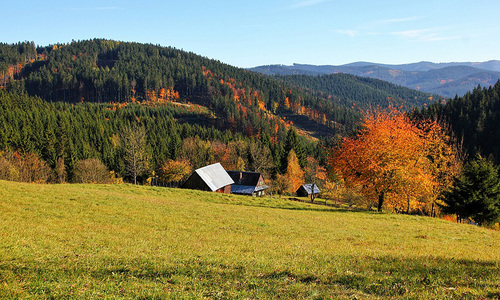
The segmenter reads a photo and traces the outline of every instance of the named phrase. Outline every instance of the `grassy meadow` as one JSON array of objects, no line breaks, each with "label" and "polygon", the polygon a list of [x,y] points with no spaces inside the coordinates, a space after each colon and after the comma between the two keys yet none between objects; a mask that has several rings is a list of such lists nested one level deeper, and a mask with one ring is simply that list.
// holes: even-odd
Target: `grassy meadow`
[{"label": "grassy meadow", "polygon": [[126,185],[39,185],[0,181],[0,299],[51,299],[55,298],[108,299],[120,298],[139,299],[267,299],[271,298],[322,299],[500,299],[500,232],[483,228],[424,217],[343,210],[282,199],[247,197],[186,190]]}]

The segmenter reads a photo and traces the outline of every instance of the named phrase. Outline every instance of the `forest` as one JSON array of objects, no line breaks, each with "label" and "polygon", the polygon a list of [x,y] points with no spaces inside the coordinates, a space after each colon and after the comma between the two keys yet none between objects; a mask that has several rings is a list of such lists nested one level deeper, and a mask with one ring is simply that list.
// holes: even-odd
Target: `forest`
[{"label": "forest", "polygon": [[372,110],[378,108],[384,108],[390,105],[395,106],[401,106],[406,110],[423,107],[443,97],[426,93],[390,83],[386,81],[365,77],[360,77],[343,73],[336,73],[334,74],[310,76],[306,75],[275,76],[284,82],[307,90],[321,97],[325,97],[343,105],[354,107],[358,106],[362,109],[367,110]]},{"label": "forest", "polygon": [[450,99],[445,103],[434,103],[425,108],[414,111],[414,118],[432,118],[441,120],[449,124],[452,131],[460,141],[462,141],[469,157],[473,157],[480,154],[488,158],[498,164],[500,163],[500,127],[498,126],[500,119],[500,81],[490,87],[483,87],[479,86],[462,97],[457,97]]},{"label": "forest", "polygon": [[[334,198],[343,197],[353,204],[408,213],[433,215],[447,204],[441,196],[459,176],[463,164],[485,158],[500,163],[498,144],[499,83],[489,88],[478,87],[463,97],[437,101],[435,96],[411,90],[381,81],[340,74],[317,76],[265,76],[171,47],[98,39],[39,47],[32,42],[0,45],[0,178],[28,182],[127,182],[147,184],[172,184],[183,180],[192,170],[214,162],[221,162],[224,168],[262,172],[273,184],[276,193],[292,193],[303,182],[318,182]],[[379,164],[372,165],[373,157],[378,157]],[[393,142],[401,138],[404,143]]]}]

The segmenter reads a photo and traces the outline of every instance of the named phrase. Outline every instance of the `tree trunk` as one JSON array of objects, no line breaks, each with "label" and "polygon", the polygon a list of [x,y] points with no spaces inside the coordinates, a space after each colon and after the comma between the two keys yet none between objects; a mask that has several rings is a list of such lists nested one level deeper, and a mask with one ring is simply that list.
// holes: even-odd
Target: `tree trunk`
[{"label": "tree trunk", "polygon": [[384,202],[385,194],[386,193],[383,192],[379,193],[378,198],[378,204],[377,208],[378,212],[381,212],[382,211],[382,207]]},{"label": "tree trunk", "polygon": [[314,190],[315,184],[313,183],[311,187],[311,193],[310,200],[311,198],[311,203],[313,203],[315,198]]}]

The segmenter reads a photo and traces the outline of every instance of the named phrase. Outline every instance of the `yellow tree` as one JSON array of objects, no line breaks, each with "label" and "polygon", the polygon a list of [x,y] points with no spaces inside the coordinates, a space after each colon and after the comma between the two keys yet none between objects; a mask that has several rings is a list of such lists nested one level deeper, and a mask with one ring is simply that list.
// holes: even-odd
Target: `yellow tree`
[{"label": "yellow tree", "polygon": [[293,189],[289,192],[294,192],[303,184],[304,178],[304,172],[301,168],[299,164],[299,161],[293,149],[289,153],[287,161],[287,168],[285,176],[288,178],[291,184],[291,189]]},{"label": "yellow tree", "polygon": [[465,155],[461,145],[457,144],[454,138],[446,133],[451,131],[448,127],[444,127],[436,121],[422,120],[417,125],[423,132],[423,137],[426,142],[426,148],[429,165],[430,170],[434,177],[435,185],[431,195],[430,200],[425,203],[420,203],[420,211],[435,215],[436,204],[442,192],[452,185],[453,178],[458,175],[461,171]]},{"label": "yellow tree", "polygon": [[437,164],[433,157],[438,157],[444,148],[451,151],[451,147],[445,146],[446,140],[439,133],[441,129],[436,122],[428,122],[424,125],[418,126],[409,119],[407,115],[395,109],[391,109],[387,111],[381,111],[365,116],[362,128],[356,138],[344,138],[340,146],[332,151],[329,163],[333,171],[345,179],[347,184],[362,187],[363,194],[377,204],[377,208],[380,212],[386,200],[395,211],[409,211],[411,203],[415,208],[417,203],[428,203],[435,196],[437,187],[441,184],[438,177],[438,173],[445,174],[445,164]]},{"label": "yellow tree", "polygon": [[178,160],[168,160],[162,165],[160,175],[160,180],[166,183],[178,182],[182,181],[188,177],[192,173],[192,166],[188,160],[184,159],[180,159]]}]

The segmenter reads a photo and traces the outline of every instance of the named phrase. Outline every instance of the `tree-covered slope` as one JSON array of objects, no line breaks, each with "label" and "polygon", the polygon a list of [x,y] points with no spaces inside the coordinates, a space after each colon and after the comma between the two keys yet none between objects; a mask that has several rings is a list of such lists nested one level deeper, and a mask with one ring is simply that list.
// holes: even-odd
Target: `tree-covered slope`
[{"label": "tree-covered slope", "polygon": [[489,86],[494,84],[500,77],[499,61],[489,61],[481,63],[442,63],[438,64],[427,62],[399,65],[391,65],[366,62],[360,62],[337,66],[331,65],[320,65],[322,66],[299,64],[293,64],[292,66],[280,65],[275,65],[261,66],[248,69],[253,71],[263,73],[269,75],[312,75],[342,73],[371,78],[379,79],[410,88],[447,97],[462,96],[479,84],[483,86]]},{"label": "tree-covered slope", "polygon": [[[358,116],[351,108],[340,105],[303,91],[299,91],[273,78],[254,73],[194,54],[173,48],[147,44],[131,43],[97,39],[37,48],[37,60],[23,64],[22,70],[10,79],[4,87],[15,92],[27,92],[49,101],[82,102],[123,102],[146,101],[155,102],[172,101],[184,103],[190,102],[207,106],[221,122],[220,127],[234,129],[250,135],[271,134],[273,128],[287,125],[281,116],[296,115],[305,116],[308,120],[330,129],[331,135],[348,131],[355,126]],[[14,45],[10,45],[11,52]]]},{"label": "tree-covered slope", "polygon": [[416,115],[441,119],[448,122],[459,140],[463,140],[464,147],[470,157],[474,158],[477,153],[487,156],[491,156],[498,164],[500,161],[500,80],[494,86],[487,88],[476,87],[473,91],[468,93],[462,97],[456,97],[443,104],[436,103],[416,113]]},{"label": "tree-covered slope", "polygon": [[411,108],[420,107],[431,103],[435,100],[436,96],[390,83],[386,81],[370,78],[356,76],[348,74],[339,73],[337,74],[321,75],[315,76],[299,75],[279,76],[278,78],[287,83],[291,84],[308,91],[321,97],[325,97],[335,102],[347,106],[357,106],[366,109],[373,109],[379,107],[386,107],[390,105],[402,106],[407,109]]}]

